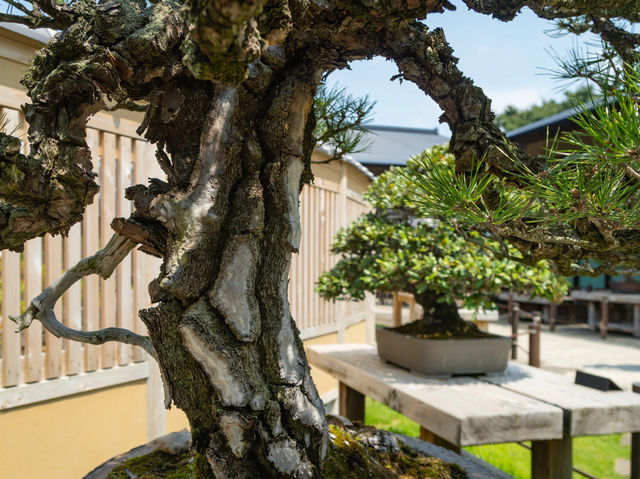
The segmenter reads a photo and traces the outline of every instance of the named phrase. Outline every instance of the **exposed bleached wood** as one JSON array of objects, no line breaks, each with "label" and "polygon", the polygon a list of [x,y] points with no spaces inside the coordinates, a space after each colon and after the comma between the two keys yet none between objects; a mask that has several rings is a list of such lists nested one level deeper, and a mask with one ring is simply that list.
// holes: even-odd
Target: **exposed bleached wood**
[{"label": "exposed bleached wood", "polygon": [[311,364],[327,371],[339,380],[362,393],[387,405],[452,443],[461,446],[467,445],[542,439],[560,439],[563,434],[563,411],[559,408],[471,377],[450,378],[445,380],[418,375],[384,362],[378,356],[374,346],[359,344],[309,346],[306,350]]},{"label": "exposed bleached wood", "polygon": [[[6,318],[20,310],[20,254],[4,250],[1,254],[2,284],[2,317]],[[5,322],[2,331],[2,385],[6,387],[18,385],[20,381],[20,349],[21,339],[20,334],[16,334],[15,328],[11,327],[11,322]]]},{"label": "exposed bleached wood", "polygon": [[574,384],[570,378],[536,368],[510,363],[505,374],[484,376],[483,381],[489,382],[510,391],[516,392],[561,408],[565,412],[567,419],[567,434],[574,436],[609,434],[636,431],[640,431],[640,395],[627,391],[611,391],[605,392]]},{"label": "exposed bleached wood", "polygon": [[50,380],[44,380],[37,383],[25,384],[10,388],[0,389],[0,411],[16,407],[24,406],[44,401],[117,385],[147,379],[149,370],[147,363],[141,363],[87,373],[82,373],[72,376],[66,376]]},{"label": "exposed bleached wood", "polygon": [[54,312],[55,306],[59,305],[59,299],[69,288],[86,276],[98,273],[103,279],[109,278],[117,266],[130,252],[135,245],[132,241],[115,234],[105,247],[94,255],[83,259],[50,284],[42,293],[32,300],[28,308],[18,316],[10,316],[17,325],[19,330],[28,328],[34,319],[39,320],[47,330],[57,338],[94,344],[102,344],[115,341],[142,346],[149,354],[154,355],[154,351],[148,338],[120,328],[110,327],[94,331],[82,331],[70,328],[60,322]]}]

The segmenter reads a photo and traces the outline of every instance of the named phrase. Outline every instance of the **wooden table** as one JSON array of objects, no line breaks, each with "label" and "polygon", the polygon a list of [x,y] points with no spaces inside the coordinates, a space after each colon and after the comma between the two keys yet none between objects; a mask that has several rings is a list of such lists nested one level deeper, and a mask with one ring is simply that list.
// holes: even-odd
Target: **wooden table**
[{"label": "wooden table", "polygon": [[[510,363],[505,373],[484,376],[443,378],[430,377],[411,372],[388,363],[380,359],[374,346],[363,344],[312,345],[306,349],[311,365],[327,371],[340,381],[340,413],[354,420],[364,420],[364,395],[369,396],[421,424],[421,438],[458,451],[462,446],[532,440],[532,479],[570,479],[572,475],[572,437],[578,436],[640,431],[640,395],[623,391],[602,392],[573,384],[568,377],[538,369]],[[636,469],[639,457],[631,457]]]},{"label": "wooden table", "polygon": [[[630,332],[636,337],[640,337],[640,294],[616,293],[605,290],[598,291],[572,291],[571,295],[574,299],[588,302],[588,323],[590,328],[594,330],[599,326],[601,335],[604,339],[608,329],[621,331]],[[633,316],[631,324],[609,322],[609,304],[613,303],[633,305]],[[600,314],[598,315],[595,304],[600,302]]]},{"label": "wooden table", "polygon": [[542,310],[542,320],[544,324],[549,324],[552,331],[556,329],[558,306],[563,303],[567,304],[569,308],[569,323],[575,322],[574,298],[567,296],[563,297],[559,303],[552,302],[544,298],[530,296],[522,294],[516,294],[512,293],[510,297],[508,292],[502,292],[497,295],[497,299],[502,302],[506,302],[510,313],[511,305],[515,303],[539,306]]}]

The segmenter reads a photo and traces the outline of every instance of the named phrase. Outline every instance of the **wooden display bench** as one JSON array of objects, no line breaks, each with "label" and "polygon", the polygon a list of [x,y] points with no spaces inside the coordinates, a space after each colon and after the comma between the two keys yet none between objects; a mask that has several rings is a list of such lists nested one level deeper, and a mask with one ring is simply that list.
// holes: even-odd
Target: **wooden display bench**
[{"label": "wooden display bench", "polygon": [[[362,344],[308,346],[307,355],[311,364],[332,374],[340,383],[340,413],[355,420],[364,420],[364,397],[369,396],[421,424],[421,438],[459,452],[462,446],[532,440],[532,479],[572,479],[572,438],[577,436],[640,432],[640,395],[627,391],[600,391],[577,385],[565,376],[535,368],[511,363],[504,373],[482,376],[464,376],[449,378],[437,378],[417,374],[387,363],[380,359],[374,346]],[[632,460],[632,479],[640,479],[640,454],[634,449]]]},{"label": "wooden display bench", "polygon": [[[640,337],[640,294],[616,293],[606,290],[601,290],[597,291],[572,291],[570,296],[576,300],[586,301],[588,304],[588,322],[590,329],[595,330],[599,327],[601,336],[606,337],[608,330],[613,330],[631,333],[636,337]],[[610,304],[619,304],[632,305],[633,309],[632,321],[630,323],[610,322]],[[596,307],[596,303],[600,303],[599,314]]]}]

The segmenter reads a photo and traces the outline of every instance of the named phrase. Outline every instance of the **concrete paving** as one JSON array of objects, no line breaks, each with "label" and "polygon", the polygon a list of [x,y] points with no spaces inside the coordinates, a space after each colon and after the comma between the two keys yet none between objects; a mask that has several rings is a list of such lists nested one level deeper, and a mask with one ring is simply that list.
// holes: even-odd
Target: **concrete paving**
[{"label": "concrete paving", "polygon": [[[560,325],[553,333],[543,326],[541,341],[541,368],[575,377],[575,371],[580,370],[610,379],[623,389],[630,390],[633,382],[640,382],[640,339],[624,334],[614,334],[610,333],[606,339],[601,339],[598,332],[589,330],[586,325]],[[520,348],[517,361],[527,364],[528,360],[529,335],[520,335],[518,343]],[[510,335],[511,327],[508,323],[498,322],[489,324],[489,331],[495,334]],[[527,323],[523,323],[521,331],[526,331]]]},{"label": "concrete paving", "polygon": [[[610,378],[623,389],[630,390],[632,382],[640,382],[640,338],[635,338],[630,335],[618,333],[610,333],[606,339],[601,339],[597,331],[590,331],[586,325],[559,325],[554,332],[549,331],[547,326],[543,325],[541,341],[541,368],[575,377],[575,371],[579,369],[589,373]],[[383,305],[376,308],[376,324],[391,325],[392,306]],[[517,361],[526,364],[528,360],[528,335],[521,335],[518,342],[520,347]],[[510,336],[511,326],[505,322],[493,322],[488,326],[491,333]],[[408,321],[408,308],[403,308],[403,322]],[[526,332],[528,322],[521,322],[521,331]]]}]

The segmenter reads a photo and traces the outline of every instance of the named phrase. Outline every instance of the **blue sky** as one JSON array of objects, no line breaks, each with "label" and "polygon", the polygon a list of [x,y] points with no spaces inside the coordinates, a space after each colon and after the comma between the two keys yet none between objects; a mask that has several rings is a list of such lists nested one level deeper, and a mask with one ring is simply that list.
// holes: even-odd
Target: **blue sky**
[{"label": "blue sky", "polygon": [[[511,22],[505,23],[471,11],[460,1],[454,1],[458,11],[429,15],[425,23],[431,28],[442,27],[459,60],[459,68],[479,85],[492,100],[494,112],[501,112],[509,103],[519,107],[526,107],[543,99],[562,98],[564,94],[559,90],[564,84],[543,73],[545,69],[555,68],[555,63],[549,52],[550,48],[562,56],[579,42],[583,43],[589,39],[576,40],[572,35],[554,39],[544,32],[553,28],[553,23],[540,19],[527,9]],[[388,81],[398,71],[393,63],[380,58],[352,63],[351,69],[334,72],[328,78],[328,85],[338,84],[346,88],[349,93],[359,96],[367,95],[377,102],[373,115],[373,124],[427,128],[438,127],[442,134],[449,135],[448,126],[437,123],[441,112],[437,105],[427,97],[410,82]]]}]

